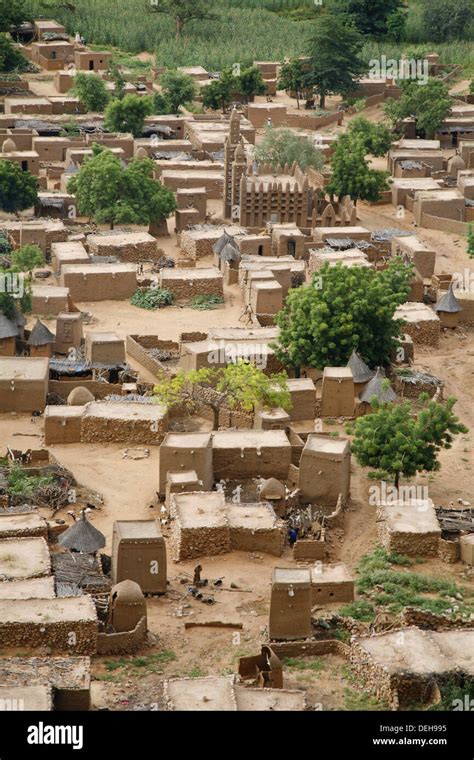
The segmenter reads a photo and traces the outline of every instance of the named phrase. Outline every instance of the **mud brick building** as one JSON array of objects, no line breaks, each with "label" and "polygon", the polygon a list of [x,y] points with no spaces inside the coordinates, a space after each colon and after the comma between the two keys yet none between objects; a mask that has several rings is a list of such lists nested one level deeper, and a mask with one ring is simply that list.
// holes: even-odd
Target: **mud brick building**
[{"label": "mud brick building", "polygon": [[438,557],[438,549],[441,531],[432,499],[409,499],[405,501],[397,500],[393,503],[384,503],[379,506],[377,512],[377,530],[380,543],[390,552],[394,552],[413,557]]},{"label": "mud brick building", "polygon": [[136,445],[155,445],[161,443],[167,431],[168,418],[164,409],[156,404],[123,403],[117,402],[90,402],[84,409],[81,425],[81,439],[83,443],[128,443]]}]

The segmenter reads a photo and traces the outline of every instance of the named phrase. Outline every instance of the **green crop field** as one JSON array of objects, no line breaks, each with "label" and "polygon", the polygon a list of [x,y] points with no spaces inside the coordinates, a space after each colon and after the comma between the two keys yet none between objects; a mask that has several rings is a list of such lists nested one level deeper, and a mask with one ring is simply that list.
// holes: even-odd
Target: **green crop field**
[{"label": "green crop field", "polygon": [[[201,64],[209,70],[219,70],[237,63],[245,65],[255,60],[278,60],[305,52],[306,41],[311,32],[312,21],[322,9],[311,0],[209,0],[209,8],[215,16],[215,20],[195,21],[187,26],[181,40],[175,41],[173,20],[150,11],[150,0],[73,0],[74,11],[68,10],[66,4],[53,11],[46,11],[40,0],[29,0],[28,6],[37,15],[52,14],[65,25],[70,33],[80,32],[89,43],[113,47],[132,53],[146,51],[156,54],[157,64],[169,67]],[[434,43],[425,40],[419,0],[411,0],[405,42],[396,44],[390,42],[366,43],[364,53],[366,60],[385,54],[389,57],[398,57],[404,52],[418,55],[435,51],[440,53],[442,62],[464,64],[470,72],[474,71],[474,43],[466,41],[443,43]]]}]

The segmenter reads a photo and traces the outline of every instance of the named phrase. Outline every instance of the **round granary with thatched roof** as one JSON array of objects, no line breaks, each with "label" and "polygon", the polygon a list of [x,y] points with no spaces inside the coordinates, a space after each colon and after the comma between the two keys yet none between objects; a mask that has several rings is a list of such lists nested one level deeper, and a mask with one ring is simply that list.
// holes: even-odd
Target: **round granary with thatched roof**
[{"label": "round granary with thatched roof", "polygon": [[67,400],[67,405],[72,406],[84,406],[89,403],[95,400],[93,394],[87,389],[80,386],[73,389],[69,394]]}]

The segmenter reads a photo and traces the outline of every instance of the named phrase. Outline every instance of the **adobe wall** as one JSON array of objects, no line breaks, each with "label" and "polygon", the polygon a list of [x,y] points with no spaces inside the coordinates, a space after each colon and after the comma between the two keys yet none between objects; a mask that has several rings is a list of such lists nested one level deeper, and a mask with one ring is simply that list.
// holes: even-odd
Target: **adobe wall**
[{"label": "adobe wall", "polygon": [[326,545],[324,539],[318,540],[303,539],[301,540],[297,540],[293,547],[293,559],[296,561],[309,561],[324,560],[326,553]]},{"label": "adobe wall", "polygon": [[300,113],[302,114],[286,113],[286,127],[294,128],[315,130],[331,124],[342,124],[343,118],[343,112],[337,112],[318,117],[312,114]]},{"label": "adobe wall", "polygon": [[70,289],[71,298],[76,302],[80,302],[129,299],[135,291],[137,286],[137,279],[135,271],[107,273],[88,270],[85,276],[82,272],[70,272],[68,266],[64,266],[62,271],[61,278],[61,285]]},{"label": "adobe wall", "polygon": [[47,380],[30,381],[26,380],[16,379],[13,393],[9,380],[0,381],[0,412],[25,412],[40,411],[44,410],[46,400],[47,386]]},{"label": "adobe wall", "polygon": [[427,228],[465,236],[468,230],[468,224],[464,222],[448,218],[435,216],[425,213],[421,213],[420,226]]},{"label": "adobe wall", "polygon": [[109,654],[124,654],[136,652],[144,645],[147,633],[147,618],[143,616],[132,631],[116,633],[99,633],[97,637],[97,654],[102,655]]},{"label": "adobe wall", "polygon": [[291,445],[286,446],[262,446],[259,455],[256,448],[246,446],[242,452],[240,448],[213,448],[213,461],[214,477],[218,480],[222,478],[238,480],[260,476],[266,478],[272,477],[286,480],[291,462]]},{"label": "adobe wall", "polygon": [[[163,254],[162,250],[158,248],[156,240],[144,241],[137,243],[130,242],[122,245],[107,244],[105,238],[103,243],[100,236],[89,236],[88,243],[90,254],[96,256],[114,256],[120,261],[126,263],[136,263],[149,260],[154,261],[158,260]],[[128,236],[124,233],[124,242]]]},{"label": "adobe wall", "polygon": [[[56,416],[52,417],[47,415],[44,416],[44,432],[45,444],[48,446],[54,444],[68,444],[81,442],[81,425],[82,413],[75,416]],[[71,407],[57,407],[57,409],[71,409]]]},{"label": "adobe wall", "polygon": [[160,277],[160,287],[165,288],[171,292],[176,300],[188,300],[199,295],[213,295],[223,297],[223,279],[220,273],[207,278],[197,277],[194,280],[191,274],[185,278],[177,276],[173,277],[173,269],[162,269],[163,277]]},{"label": "adobe wall", "polygon": [[87,414],[81,418],[81,442],[86,443],[127,443],[135,445],[160,445],[168,429],[168,417],[156,421],[156,426],[147,419],[115,419]]},{"label": "adobe wall", "polygon": [[96,400],[101,400],[110,395],[122,395],[122,384],[103,383],[95,381],[78,378],[74,378],[69,380],[50,380],[48,388],[49,393],[56,393],[66,401],[70,392],[77,387],[83,387],[90,391]]},{"label": "adobe wall", "polygon": [[156,378],[161,380],[165,377],[170,375],[170,367],[167,366],[167,362],[161,362],[149,354],[148,350],[154,348],[159,348],[164,350],[179,351],[179,344],[172,341],[162,341],[156,336],[126,335],[126,351],[129,356],[133,358],[153,374]]},{"label": "adobe wall", "polygon": [[161,174],[161,181],[164,186],[175,192],[180,189],[200,188],[205,187],[208,199],[222,199],[224,186],[224,177],[216,172],[200,172],[196,171],[191,173],[184,171],[163,170]]},{"label": "adobe wall", "polygon": [[271,528],[263,529],[256,528],[252,529],[241,527],[230,527],[230,550],[250,552],[260,552],[276,556],[282,556],[285,544],[285,532],[283,526],[277,526]]},{"label": "adobe wall", "polygon": [[211,489],[213,481],[212,458],[212,446],[193,448],[191,443],[188,449],[184,447],[175,449],[168,445],[160,447],[159,464],[159,493],[164,495],[166,490],[166,484],[167,472],[178,472],[181,470],[194,470],[198,477],[198,479],[203,481],[203,487],[206,491]]},{"label": "adobe wall", "polygon": [[422,320],[415,322],[408,322],[404,320],[402,322],[402,331],[410,336],[415,344],[419,344],[431,346],[437,348],[439,344],[440,330],[440,322],[433,320]]},{"label": "adobe wall", "polygon": [[271,647],[273,651],[279,658],[294,657],[305,657],[322,656],[330,654],[340,655],[349,660],[350,651],[350,647],[345,643],[335,639],[325,639],[316,641],[308,640],[293,642],[276,642],[272,643]]},{"label": "adobe wall", "polygon": [[354,599],[354,581],[329,582],[322,580],[320,586],[313,576],[311,587],[311,596],[312,606],[335,603],[351,603]]}]

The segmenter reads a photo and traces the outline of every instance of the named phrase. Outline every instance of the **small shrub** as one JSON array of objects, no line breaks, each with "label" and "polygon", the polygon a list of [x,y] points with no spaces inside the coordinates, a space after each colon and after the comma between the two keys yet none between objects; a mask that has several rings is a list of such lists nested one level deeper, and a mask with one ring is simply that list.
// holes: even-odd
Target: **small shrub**
[{"label": "small shrub", "polygon": [[191,308],[197,310],[211,310],[216,308],[220,304],[224,303],[224,299],[220,296],[212,295],[199,295],[194,297],[191,301]]},{"label": "small shrub", "polygon": [[140,308],[150,310],[155,310],[167,305],[170,305],[173,301],[173,296],[168,290],[160,288],[151,288],[147,289],[138,289],[133,295],[130,300],[131,304]]}]

